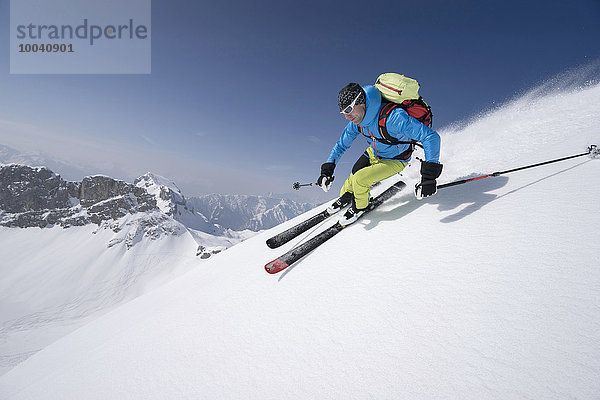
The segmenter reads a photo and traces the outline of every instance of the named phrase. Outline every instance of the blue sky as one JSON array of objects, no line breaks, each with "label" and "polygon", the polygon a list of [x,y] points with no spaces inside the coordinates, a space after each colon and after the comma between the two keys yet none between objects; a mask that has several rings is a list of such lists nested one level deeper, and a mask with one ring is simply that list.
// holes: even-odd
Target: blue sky
[{"label": "blue sky", "polygon": [[[313,182],[346,122],[336,107],[337,91],[350,81],[369,84],[382,72],[401,72],[421,82],[421,93],[434,109],[434,128],[440,129],[504,101],[566,69],[600,58],[600,1],[434,1],[314,1],[214,2],[171,0],[152,0],[152,74],[144,75],[9,75],[9,1],[0,0],[1,51],[0,78],[0,143],[25,151],[37,150],[80,166],[82,171],[107,174],[130,181],[149,170],[174,180],[187,196],[214,192],[256,194],[289,192],[293,181]],[[358,155],[364,151],[365,143],[359,137],[336,170],[340,186]],[[317,188],[305,188],[308,195]]]}]

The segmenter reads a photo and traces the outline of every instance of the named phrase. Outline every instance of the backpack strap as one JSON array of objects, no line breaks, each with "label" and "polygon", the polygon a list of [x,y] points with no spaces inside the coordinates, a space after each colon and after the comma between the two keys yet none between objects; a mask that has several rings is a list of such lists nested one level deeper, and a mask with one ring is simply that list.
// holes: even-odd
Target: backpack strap
[{"label": "backpack strap", "polygon": [[406,144],[413,144],[417,141],[400,141],[390,135],[387,129],[387,120],[394,109],[401,107],[399,104],[393,103],[384,103],[379,115],[378,124],[378,129],[382,139],[376,139],[383,143],[391,145]]},{"label": "backpack strap", "polygon": [[399,107],[405,109],[402,105],[394,103],[384,103],[384,105],[380,111],[378,121],[378,128],[381,138],[376,138],[376,137],[365,134],[361,126],[357,126],[359,131],[365,137],[374,139],[377,141],[387,145],[392,145],[407,144],[411,145],[410,149],[413,150],[415,145],[421,147],[423,146],[415,140],[411,141],[401,141],[396,138],[391,136],[388,131],[386,126],[388,117],[389,117],[393,110]]}]

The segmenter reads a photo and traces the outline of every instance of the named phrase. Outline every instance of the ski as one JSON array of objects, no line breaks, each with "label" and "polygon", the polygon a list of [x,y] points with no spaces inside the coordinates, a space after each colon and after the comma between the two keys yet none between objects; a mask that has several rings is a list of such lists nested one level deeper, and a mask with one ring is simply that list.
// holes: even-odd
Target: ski
[{"label": "ski", "polygon": [[[317,225],[336,213],[330,213],[325,209],[319,213],[306,220],[305,220],[290,228],[268,239],[266,243],[268,247],[274,249],[279,247]],[[378,186],[381,182],[376,182],[371,188]]]},{"label": "ski", "polygon": [[[319,246],[334,236],[345,228],[338,222],[309,240],[293,248],[281,256],[265,265],[265,269],[268,273],[273,274],[280,272],[287,268],[294,263],[311,252]],[[400,191],[406,186],[404,182],[399,181],[374,198],[373,199],[369,208],[361,217],[374,209]]]},{"label": "ski", "polygon": [[270,238],[266,242],[267,246],[273,249],[281,246],[286,243],[325,220],[331,215],[327,210],[323,210],[323,211],[306,220],[305,220],[294,226]]}]

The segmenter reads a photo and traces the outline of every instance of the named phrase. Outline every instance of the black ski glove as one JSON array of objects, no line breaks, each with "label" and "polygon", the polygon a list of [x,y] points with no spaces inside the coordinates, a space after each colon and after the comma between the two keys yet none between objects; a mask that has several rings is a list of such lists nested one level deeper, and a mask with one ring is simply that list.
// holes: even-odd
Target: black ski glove
[{"label": "black ski glove", "polygon": [[327,162],[321,165],[321,174],[317,181],[317,185],[321,187],[326,193],[331,186],[334,179],[333,173],[335,168],[335,163]]},{"label": "black ski glove", "polygon": [[436,180],[440,175],[442,171],[443,165],[436,163],[423,161],[421,164],[421,168],[420,172],[422,177],[421,182],[416,184],[415,189],[415,194],[416,198],[420,200],[426,197],[434,195],[437,191],[437,184]]}]

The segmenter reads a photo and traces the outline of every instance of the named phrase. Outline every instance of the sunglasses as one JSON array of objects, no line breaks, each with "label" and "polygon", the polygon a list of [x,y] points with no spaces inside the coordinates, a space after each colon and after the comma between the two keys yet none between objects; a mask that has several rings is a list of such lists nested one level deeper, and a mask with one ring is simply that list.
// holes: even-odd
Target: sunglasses
[{"label": "sunglasses", "polygon": [[339,112],[342,114],[350,114],[353,110],[354,106],[355,108],[356,103],[361,95],[363,93],[359,93],[357,97],[345,108],[341,111]]}]

